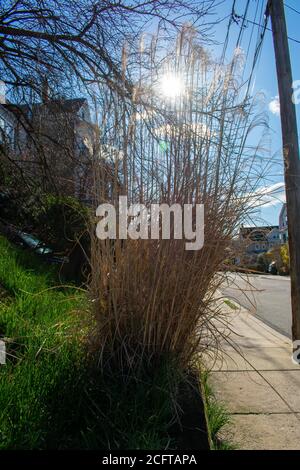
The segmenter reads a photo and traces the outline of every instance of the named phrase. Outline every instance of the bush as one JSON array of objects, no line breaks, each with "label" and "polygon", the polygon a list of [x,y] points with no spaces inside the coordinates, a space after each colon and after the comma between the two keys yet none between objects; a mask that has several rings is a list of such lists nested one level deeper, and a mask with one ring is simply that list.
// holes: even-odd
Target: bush
[{"label": "bush", "polygon": [[289,247],[288,243],[287,243],[282,246],[280,252],[283,266],[282,267],[280,271],[281,274],[283,275],[287,275],[289,274],[290,266]]},{"label": "bush", "polygon": [[268,259],[267,254],[263,253],[262,253],[258,255],[257,260],[257,270],[261,272],[268,272],[268,267],[270,263]]},{"label": "bush", "polygon": [[36,226],[35,231],[44,242],[50,245],[57,251],[64,251],[72,248],[75,242],[81,240],[81,242],[86,241],[87,237],[87,223],[88,209],[75,198],[50,195],[46,195],[41,199],[42,204],[41,208],[35,219]]},{"label": "bush", "polygon": [[42,208],[36,220],[36,231],[39,238],[54,249],[55,252],[62,253],[69,257],[69,262],[64,265],[61,273],[64,278],[81,283],[85,281],[89,272],[90,243],[90,239],[87,227],[87,218],[89,213],[89,209],[74,198],[48,195],[44,197]]},{"label": "bush", "polygon": [[0,194],[0,218],[24,231],[36,236],[40,240],[47,246],[53,249],[55,253],[64,255],[69,257],[70,262],[64,266],[62,274],[67,278],[72,280],[79,281],[86,280],[82,272],[87,270],[87,259],[90,253],[90,240],[87,228],[87,220],[89,212],[88,208],[73,197],[59,196],[48,194],[44,194],[36,188],[31,192],[24,188],[20,190],[7,189]]}]

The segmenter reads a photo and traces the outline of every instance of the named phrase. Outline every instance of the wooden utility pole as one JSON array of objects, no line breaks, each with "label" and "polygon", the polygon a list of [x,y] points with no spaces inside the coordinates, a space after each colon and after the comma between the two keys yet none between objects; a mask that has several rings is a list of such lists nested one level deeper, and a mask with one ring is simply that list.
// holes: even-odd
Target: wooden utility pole
[{"label": "wooden utility pole", "polygon": [[278,81],[283,147],[287,210],[290,259],[291,283],[292,317],[292,332],[293,340],[300,340],[300,158],[295,104],[293,103],[292,73],[286,24],[283,0],[269,0],[268,9],[271,17]]}]

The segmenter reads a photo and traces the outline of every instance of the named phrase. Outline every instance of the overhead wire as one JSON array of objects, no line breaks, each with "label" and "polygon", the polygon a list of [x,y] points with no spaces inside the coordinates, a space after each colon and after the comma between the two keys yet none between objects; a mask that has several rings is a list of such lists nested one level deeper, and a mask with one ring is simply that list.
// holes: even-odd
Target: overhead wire
[{"label": "overhead wire", "polygon": [[285,6],[298,14],[300,14],[300,11],[296,10],[295,8],[288,5],[289,4],[284,3]]}]

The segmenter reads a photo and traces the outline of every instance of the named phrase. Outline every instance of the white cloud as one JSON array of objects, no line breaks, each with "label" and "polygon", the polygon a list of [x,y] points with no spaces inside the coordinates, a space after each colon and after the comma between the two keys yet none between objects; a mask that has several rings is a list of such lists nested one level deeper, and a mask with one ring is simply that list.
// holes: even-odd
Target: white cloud
[{"label": "white cloud", "polygon": [[280,114],[280,105],[279,96],[275,96],[269,104],[269,110],[270,110],[272,114],[279,116]]},{"label": "white cloud", "polygon": [[282,182],[268,186],[262,187],[256,190],[251,196],[251,206],[254,207],[258,207],[258,206],[266,208],[267,207],[275,206],[279,204],[283,204],[286,200],[285,189],[285,184]]},{"label": "white cloud", "polygon": [[191,135],[196,136],[203,138],[207,138],[216,135],[216,133],[210,130],[210,128],[203,123],[193,123],[189,124],[187,123],[180,126],[180,127],[175,124],[167,124],[153,129],[154,133],[161,138],[174,138],[179,136],[183,138],[189,138]]}]

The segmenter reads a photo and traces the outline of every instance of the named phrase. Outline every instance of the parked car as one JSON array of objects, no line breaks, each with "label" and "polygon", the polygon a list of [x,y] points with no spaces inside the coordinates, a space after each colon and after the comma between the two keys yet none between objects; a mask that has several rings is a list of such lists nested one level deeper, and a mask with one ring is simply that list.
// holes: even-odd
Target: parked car
[{"label": "parked car", "polygon": [[56,264],[62,264],[70,261],[67,256],[59,256],[53,252],[54,250],[47,246],[33,235],[21,231],[17,231],[16,234],[19,238],[19,244],[24,247],[30,249],[36,253],[37,255],[41,256],[48,262]]},{"label": "parked car", "polygon": [[47,262],[53,264],[64,264],[69,262],[69,258],[54,252],[54,250],[41,241],[33,235],[22,231],[17,228],[11,224],[6,223],[5,221],[1,220],[0,223],[0,233],[2,233],[13,243],[25,249],[33,251],[37,255]]},{"label": "parked car", "polygon": [[268,272],[271,274],[276,275],[278,274],[277,264],[276,266],[276,261],[271,262],[268,268]]}]

